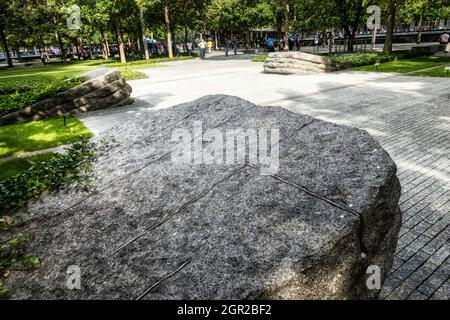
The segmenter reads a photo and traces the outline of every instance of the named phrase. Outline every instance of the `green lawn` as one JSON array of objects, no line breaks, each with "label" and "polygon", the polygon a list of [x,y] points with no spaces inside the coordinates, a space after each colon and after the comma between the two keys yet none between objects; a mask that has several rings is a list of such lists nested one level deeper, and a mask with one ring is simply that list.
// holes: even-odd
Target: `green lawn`
[{"label": "green lawn", "polygon": [[65,127],[63,118],[56,118],[19,124],[0,126],[0,158],[3,157],[21,154],[42,149],[54,147],[71,143],[82,139],[91,137],[93,135],[77,118],[69,117]]},{"label": "green lawn", "polygon": [[49,152],[47,153],[41,154],[26,158],[20,158],[9,160],[0,160],[0,182],[10,177],[18,174],[30,168],[33,162],[38,162],[52,158],[53,153]]},{"label": "green lawn", "polygon": [[[414,72],[409,75],[416,76],[445,76],[446,74],[444,68],[446,65],[450,65],[450,57],[425,56],[414,58],[397,60],[380,64],[377,69],[375,65],[369,65],[352,68],[352,70],[369,71],[407,73]],[[425,71],[415,72],[424,69],[435,67],[439,66],[439,68]]]},{"label": "green lawn", "polygon": [[73,61],[62,63],[52,64],[45,66],[24,67],[12,69],[0,70],[0,83],[2,80],[21,79],[41,79],[41,77],[58,79],[81,74],[101,67],[106,67],[115,68],[124,73],[125,79],[128,80],[132,80],[140,78],[146,78],[144,73],[136,71],[136,69],[143,69],[161,66],[160,63],[172,61],[178,61],[192,59],[192,57],[182,56],[171,59],[163,57],[161,58],[152,58],[148,60],[131,60],[125,64],[121,64],[115,59],[110,59],[106,61],[102,59],[79,61]]}]

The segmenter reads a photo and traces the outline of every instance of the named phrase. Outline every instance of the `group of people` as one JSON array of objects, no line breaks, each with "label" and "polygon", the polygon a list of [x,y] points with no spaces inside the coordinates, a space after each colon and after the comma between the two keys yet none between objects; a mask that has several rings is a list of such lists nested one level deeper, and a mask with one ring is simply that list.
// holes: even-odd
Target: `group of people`
[{"label": "group of people", "polygon": [[[288,38],[288,42],[289,50],[291,51],[295,50],[297,51],[301,51],[302,45],[302,36],[299,34],[294,35],[296,36],[292,36]],[[273,36],[269,36],[266,41],[266,45],[269,52],[274,52],[275,50],[276,41],[274,37]],[[283,37],[279,39],[278,43],[278,47],[279,51],[283,51],[285,48],[285,41],[284,37]]]},{"label": "group of people", "polygon": [[[211,38],[209,38],[205,40],[201,37],[198,41],[197,45],[199,49],[200,53],[200,57],[201,59],[205,59],[207,52],[208,54],[212,53],[213,42]],[[194,49],[194,42],[188,42],[186,46],[187,46],[188,54],[191,56]]]},{"label": "group of people", "polygon": [[[207,54],[211,54],[214,43],[210,37],[206,40],[201,37],[199,40],[193,42],[191,41],[187,42],[186,47],[189,55],[191,55],[196,45],[199,49],[201,59],[205,59]],[[230,49],[234,51],[234,55],[237,55],[238,42],[236,38],[228,39],[230,38],[225,38],[223,42],[223,48],[226,56],[228,56]]]},{"label": "group of people", "polygon": [[[197,46],[199,50],[201,59],[205,59],[207,54],[211,54],[214,44],[211,38],[203,39],[205,38],[201,37],[194,41],[188,41],[183,49],[187,51],[187,52],[190,57]],[[282,37],[277,41],[275,37],[270,34],[265,41],[265,45],[269,52],[275,52],[275,47],[278,46],[278,51],[284,51],[286,43],[284,37]],[[314,38],[314,45],[318,46],[321,41],[323,45],[333,45],[335,37],[339,39],[343,36],[339,32],[337,35],[333,32],[327,32],[322,40],[317,34]],[[289,36],[288,41],[289,51],[301,51],[303,43],[302,35],[298,34],[293,34]],[[233,38],[225,37],[222,44],[226,56],[228,56],[230,50],[233,50],[234,54],[237,55],[238,41],[234,36]],[[444,51],[448,52],[449,48],[448,42],[449,42],[449,33],[443,33],[440,38],[440,42],[443,47],[445,46]]]}]

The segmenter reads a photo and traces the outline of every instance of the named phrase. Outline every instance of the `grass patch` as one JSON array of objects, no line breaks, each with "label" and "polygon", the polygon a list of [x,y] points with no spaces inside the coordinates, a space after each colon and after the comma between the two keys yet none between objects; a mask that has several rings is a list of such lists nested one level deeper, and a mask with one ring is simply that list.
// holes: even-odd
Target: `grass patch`
[{"label": "grass patch", "polygon": [[128,81],[129,80],[135,80],[144,79],[148,78],[146,74],[143,72],[134,70],[130,70],[126,68],[121,68],[119,70],[124,79]]},{"label": "grass patch", "polygon": [[[450,79],[450,71],[448,72],[444,69],[445,65],[440,66],[440,67],[429,70],[421,71],[410,74],[409,75],[415,76],[434,77],[446,77]],[[450,66],[450,61],[448,65]]]},{"label": "grass patch", "polygon": [[21,173],[29,169],[33,164],[47,160],[49,160],[53,155],[52,151],[47,153],[41,154],[25,158],[20,158],[9,160],[0,160],[0,181],[2,181]]},{"label": "grass patch", "polygon": [[[80,61],[72,61],[55,63],[44,66],[37,66],[12,69],[0,70],[0,87],[5,86],[12,86],[19,83],[32,81],[44,83],[48,83],[54,81],[58,83],[63,80],[103,67],[115,68],[119,70],[126,80],[134,80],[148,78],[145,74],[136,70],[156,67],[160,64],[165,62],[191,60],[195,58],[188,56],[179,56],[174,58],[160,57],[153,57],[148,60],[136,59],[131,59],[125,64],[121,64],[116,58],[107,60],[100,59]],[[22,104],[15,107],[9,109],[20,110]],[[10,106],[16,103],[8,103]]]},{"label": "grass patch", "polygon": [[[369,71],[405,73],[413,72],[415,73],[411,73],[412,76],[447,76],[443,66],[450,64],[450,57],[424,56],[420,57],[405,59],[401,59],[383,63],[376,68],[376,66],[372,65],[363,66],[355,68],[352,70],[365,71]],[[415,71],[436,67],[441,67],[443,68],[422,71],[420,72],[414,72]]]},{"label": "grass patch", "polygon": [[265,62],[269,55],[267,54],[261,54],[263,55],[259,55],[255,57],[252,57],[251,60],[253,62]]},{"label": "grass patch", "polygon": [[0,82],[7,79],[21,79],[25,74],[27,79],[40,79],[43,77],[54,77],[55,79],[63,77],[72,76],[87,72],[102,67],[118,68],[120,71],[124,68],[128,68],[132,70],[137,69],[142,69],[155,67],[157,64],[166,62],[187,60],[194,59],[194,57],[184,56],[178,56],[170,59],[166,57],[155,57],[148,60],[136,59],[135,60],[131,59],[125,64],[121,64],[117,59],[110,59],[106,61],[102,59],[79,61],[62,62],[44,66],[38,66],[13,69],[0,70]]},{"label": "grass patch", "polygon": [[85,138],[90,138],[92,134],[77,118],[69,117],[65,126],[62,118],[55,118],[19,124],[0,126],[0,135],[1,139],[0,146],[0,158],[13,155],[19,155],[24,153],[42,149],[54,147],[75,142]]}]

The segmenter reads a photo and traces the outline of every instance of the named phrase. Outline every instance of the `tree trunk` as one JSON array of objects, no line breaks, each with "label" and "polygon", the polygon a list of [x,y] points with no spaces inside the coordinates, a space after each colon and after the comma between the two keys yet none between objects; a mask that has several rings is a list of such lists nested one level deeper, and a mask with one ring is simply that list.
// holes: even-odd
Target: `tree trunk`
[{"label": "tree trunk", "polygon": [[215,40],[215,50],[219,50],[219,40],[217,31],[214,32]]},{"label": "tree trunk", "polygon": [[185,44],[187,43],[189,39],[187,38],[189,38],[188,33],[188,29],[186,25],[184,28],[184,40]]},{"label": "tree trunk", "polygon": [[348,50],[349,52],[353,52],[354,50],[354,48],[356,40],[356,33],[355,31],[351,31],[349,34]]},{"label": "tree trunk", "polygon": [[284,51],[289,51],[289,8],[289,1],[287,0],[283,0],[284,4]]},{"label": "tree trunk", "polygon": [[422,25],[423,15],[421,11],[418,24],[418,32],[416,40],[417,45],[418,43],[419,45],[421,41],[422,31]]},{"label": "tree trunk", "polygon": [[247,50],[251,47],[250,42],[250,32],[251,31],[247,30],[245,32],[245,49]]},{"label": "tree trunk", "polygon": [[115,26],[116,36],[118,45],[120,60],[121,63],[126,63],[126,57],[125,52],[124,45],[120,28],[118,21],[116,21]]},{"label": "tree trunk", "polygon": [[[60,49],[61,59],[61,60],[65,62],[66,61],[66,57],[65,50],[64,48],[62,39],[58,31],[56,29],[55,34],[55,36]],[[54,15],[53,20],[55,27],[55,29],[58,24],[58,20],[56,16],[55,17]]]},{"label": "tree trunk", "polygon": [[[344,35],[346,39],[344,42],[344,50],[346,50],[350,52],[353,52],[354,46],[354,36],[355,36],[354,32],[350,30],[350,26],[349,25],[345,25],[347,26],[344,26]],[[346,48],[345,49],[345,44],[348,47]]]},{"label": "tree trunk", "polygon": [[355,17],[351,26],[352,30],[350,34],[349,43],[349,51],[353,52],[354,51],[354,47],[356,43],[356,36],[358,32],[358,27],[361,19],[363,7],[363,2],[364,1],[360,0],[356,3],[355,13]]},{"label": "tree trunk", "polygon": [[23,59],[22,59],[19,46],[16,44],[15,43],[15,48],[14,48],[17,55],[17,58],[18,62],[23,62]]},{"label": "tree trunk", "polygon": [[6,58],[7,64],[8,64],[8,68],[13,68],[13,61],[10,55],[10,54],[7,41],[6,36],[3,29],[1,27],[0,29],[0,36],[2,43],[2,44]]},{"label": "tree trunk", "polygon": [[139,14],[139,18],[140,24],[139,22],[140,32],[140,42],[142,57],[147,60],[149,59],[149,56],[148,47],[145,35],[145,25],[144,14],[142,9],[141,8]]},{"label": "tree trunk", "polygon": [[176,56],[177,52],[176,41],[176,36],[175,29],[172,25],[171,28],[172,28],[171,31],[171,36],[173,37],[171,37],[173,41],[171,42],[173,42],[172,47],[172,51]]},{"label": "tree trunk", "polygon": [[76,50],[77,54],[78,61],[81,61],[79,46],[79,44],[77,43],[75,43]]},{"label": "tree trunk", "polygon": [[108,40],[104,31],[102,30],[104,29],[100,29],[100,32],[102,36],[103,55],[103,58],[106,60],[110,59],[109,58],[110,53],[109,50],[109,45]]},{"label": "tree trunk", "polygon": [[166,36],[167,44],[168,56],[169,58],[173,58],[172,41],[171,27],[170,23],[169,12],[169,8],[167,2],[165,2],[164,5],[164,14],[166,30]]},{"label": "tree trunk", "polygon": [[62,38],[58,32],[56,32],[56,35],[60,50],[61,56],[61,60],[65,62],[67,60],[66,57],[66,53],[62,39]]},{"label": "tree trunk", "polygon": [[84,42],[82,37],[80,37],[79,42],[80,49],[80,53],[79,60],[83,60],[84,58]]},{"label": "tree trunk", "polygon": [[392,52],[392,47],[393,37],[395,26],[396,13],[397,5],[397,0],[390,0],[389,2],[388,23],[386,36],[383,51],[384,54],[391,54]]}]

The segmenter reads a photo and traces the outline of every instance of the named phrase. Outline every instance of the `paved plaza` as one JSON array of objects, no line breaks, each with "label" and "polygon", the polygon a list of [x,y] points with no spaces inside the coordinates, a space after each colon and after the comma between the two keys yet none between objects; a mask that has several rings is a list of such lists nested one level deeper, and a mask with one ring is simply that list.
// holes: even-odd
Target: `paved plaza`
[{"label": "paved plaza", "polygon": [[248,56],[241,55],[225,58],[221,55],[214,55],[203,61],[198,59],[190,61],[169,63],[161,67],[143,70],[150,78],[130,82],[136,102],[131,106],[89,113],[80,117],[87,126],[97,133],[104,131],[116,123],[180,103],[190,101],[209,94],[227,94],[241,97],[259,105],[282,106],[294,112],[310,115],[325,120],[366,130],[376,138],[398,165],[398,174],[402,187],[401,207],[403,214],[403,222],[393,268],[382,290],[381,299],[450,299],[450,116],[450,78],[431,78],[402,76],[391,73],[345,72],[304,76],[286,76],[262,74],[262,63],[251,62]]}]

